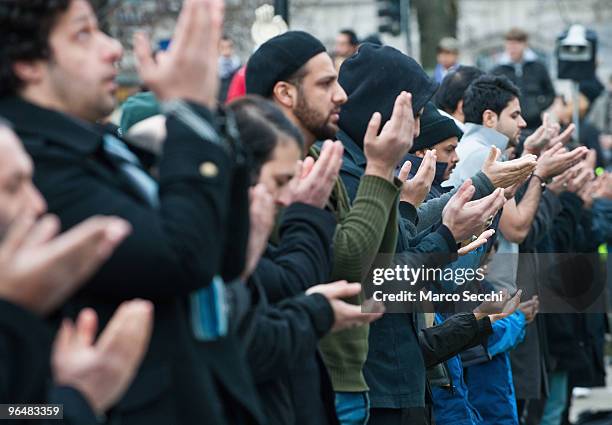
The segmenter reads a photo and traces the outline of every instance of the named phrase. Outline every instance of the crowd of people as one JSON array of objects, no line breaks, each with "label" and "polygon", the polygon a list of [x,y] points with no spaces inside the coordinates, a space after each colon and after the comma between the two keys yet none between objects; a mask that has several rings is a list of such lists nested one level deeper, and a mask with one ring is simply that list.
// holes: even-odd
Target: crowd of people
[{"label": "crowd of people", "polygon": [[[596,167],[609,165],[611,146],[586,146],[572,139],[575,126],[564,102],[549,110],[556,96],[530,98],[534,83],[522,85],[513,72],[533,65],[517,56],[491,74],[469,66],[447,66],[438,85],[413,58],[380,43],[359,43],[354,31],[343,31],[338,37],[335,62],[317,37],[302,31],[288,31],[262,42],[242,69],[229,40],[223,36],[223,0],[184,0],[169,48],[155,52],[144,32],[135,35],[133,46],[143,90],[123,102],[120,122],[111,123],[122,45],[101,30],[89,0],[6,0],[0,3],[0,334],[0,402],[16,404],[61,403],[65,424],[188,424],[369,425],[396,424],[501,425],[567,423],[572,387],[602,385],[605,374],[603,347],[608,324],[605,309],[546,312],[545,292],[553,288],[570,301],[587,284],[561,263],[545,268],[543,254],[593,254],[592,281],[606,279],[601,254],[612,240],[612,175]],[[504,298],[462,310],[392,312],[388,305],[367,299],[366,282],[370,267],[385,254],[410,267],[487,269],[476,291],[499,290]],[[459,291],[457,282],[421,281],[418,289]],[[230,88],[227,105],[218,99],[235,76],[242,78],[243,94]],[[610,100],[603,100],[602,120],[610,131]],[[447,39],[440,53],[455,52],[457,43]],[[522,32],[509,33],[508,42],[525,43]]]}]

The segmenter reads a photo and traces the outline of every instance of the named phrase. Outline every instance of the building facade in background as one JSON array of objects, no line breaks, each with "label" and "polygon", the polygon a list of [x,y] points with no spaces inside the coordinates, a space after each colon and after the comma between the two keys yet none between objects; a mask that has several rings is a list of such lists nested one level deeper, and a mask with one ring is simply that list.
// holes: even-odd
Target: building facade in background
[{"label": "building facade in background", "polygon": [[[457,36],[461,46],[460,62],[464,64],[475,64],[487,70],[493,66],[497,56],[503,49],[504,33],[513,26],[521,27],[529,33],[531,45],[549,67],[551,75],[555,76],[554,49],[556,37],[571,23],[580,23],[596,31],[599,37],[599,78],[606,82],[612,71],[612,0],[456,0],[458,9]],[[344,28],[353,28],[360,38],[378,31],[377,0],[289,0],[290,28],[308,31],[315,35],[331,48],[337,32]],[[181,5],[181,0],[107,0],[104,19],[111,34],[120,38],[127,47],[122,66],[125,81],[132,81],[136,78],[133,58],[129,49],[133,32],[143,27],[152,28],[152,36],[155,42],[162,41],[171,36],[175,18]],[[250,28],[255,18],[254,12],[257,7],[274,1],[268,0],[226,0],[226,19],[225,32],[234,39],[236,49],[244,60],[255,47],[250,36]],[[412,55],[419,59],[420,32],[415,12],[410,19]],[[382,36],[384,42],[405,51],[407,47],[406,37]]]}]

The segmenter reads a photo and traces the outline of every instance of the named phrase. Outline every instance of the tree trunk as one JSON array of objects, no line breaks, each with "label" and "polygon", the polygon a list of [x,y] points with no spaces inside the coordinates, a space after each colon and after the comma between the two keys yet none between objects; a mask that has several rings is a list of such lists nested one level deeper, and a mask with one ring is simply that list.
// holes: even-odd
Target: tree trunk
[{"label": "tree trunk", "polygon": [[457,0],[414,0],[413,5],[417,12],[417,16],[420,34],[420,46],[422,66],[427,70],[432,70],[436,64],[436,47],[441,38],[449,36],[456,37],[458,9]]}]

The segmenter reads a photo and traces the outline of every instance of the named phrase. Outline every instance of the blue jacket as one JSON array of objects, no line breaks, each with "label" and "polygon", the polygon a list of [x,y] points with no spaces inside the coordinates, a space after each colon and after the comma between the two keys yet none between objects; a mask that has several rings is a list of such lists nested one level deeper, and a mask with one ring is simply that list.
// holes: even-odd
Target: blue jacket
[{"label": "blue jacket", "polygon": [[[432,386],[432,395],[434,407],[434,414],[436,425],[481,425],[482,419],[478,411],[471,403],[468,396],[469,390],[464,380],[463,367],[460,357],[458,355],[453,357],[445,362],[446,367],[451,379],[451,383],[450,387],[446,387]],[[442,323],[444,319],[441,314],[436,314],[436,323]]]},{"label": "blue jacket", "polygon": [[488,353],[490,360],[475,363],[465,368],[465,380],[468,390],[469,401],[473,407],[477,409],[481,416],[483,425],[517,425],[518,421],[515,394],[510,361],[508,353],[524,339],[526,322],[523,312],[517,311],[513,315],[493,323],[493,334],[489,338]]},{"label": "blue jacket", "polygon": [[465,377],[470,402],[478,411],[482,418],[482,425],[518,425],[518,418],[513,379],[509,356],[506,352],[494,356],[490,361],[470,366],[465,369]]}]

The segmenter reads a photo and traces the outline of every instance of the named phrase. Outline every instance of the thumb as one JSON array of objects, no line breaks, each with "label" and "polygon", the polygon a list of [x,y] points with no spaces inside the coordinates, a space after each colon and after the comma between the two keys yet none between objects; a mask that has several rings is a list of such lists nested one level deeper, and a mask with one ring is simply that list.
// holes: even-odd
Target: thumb
[{"label": "thumb", "polygon": [[86,346],[90,346],[92,345],[96,335],[98,324],[98,320],[96,312],[90,308],[84,308],[80,313],[77,319],[76,324],[76,332],[79,343]]},{"label": "thumb", "polygon": [[498,159],[501,152],[497,147],[492,147],[490,150],[485,162],[486,165],[490,165],[494,163]]},{"label": "thumb", "polygon": [[364,138],[364,146],[371,143],[374,143],[378,134],[379,129],[381,124],[382,117],[380,113],[375,112],[372,116],[368,124],[366,132]]},{"label": "thumb", "polygon": [[411,171],[412,163],[409,161],[405,161],[401,168],[398,176],[401,181],[404,182],[406,181],[409,175],[410,169]]},{"label": "thumb", "polygon": [[301,174],[300,178],[304,178],[309,175],[314,165],[315,161],[311,156],[307,157],[303,160],[301,170]]},{"label": "thumb", "polygon": [[144,32],[138,32],[134,35],[133,44],[134,54],[137,60],[136,65],[138,72],[144,80],[150,73],[155,64],[149,38]]},{"label": "thumb", "polygon": [[340,299],[355,296],[359,294],[361,290],[361,283],[356,283],[336,282],[338,283],[327,284],[329,285],[333,285],[333,291],[330,291],[330,298],[336,299]]}]

